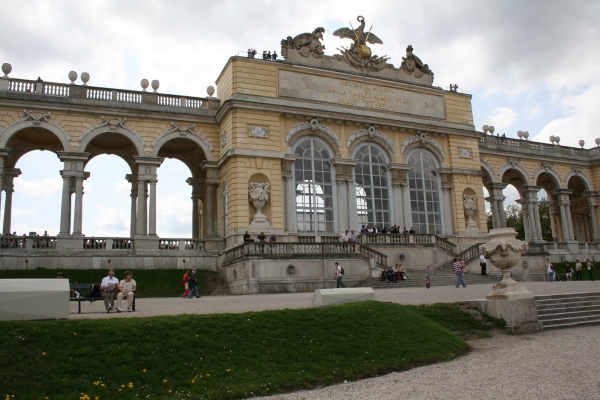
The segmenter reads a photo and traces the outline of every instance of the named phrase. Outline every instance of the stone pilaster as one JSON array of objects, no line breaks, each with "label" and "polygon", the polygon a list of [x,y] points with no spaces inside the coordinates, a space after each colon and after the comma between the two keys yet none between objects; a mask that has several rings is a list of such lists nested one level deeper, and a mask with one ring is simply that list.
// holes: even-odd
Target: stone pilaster
[{"label": "stone pilaster", "polygon": [[397,225],[401,230],[408,225],[407,229],[410,229],[412,218],[407,224],[404,206],[407,205],[410,213],[410,201],[406,202],[404,198],[404,188],[408,189],[407,172],[412,168],[405,164],[395,163],[391,163],[386,166],[390,171],[392,176],[391,180],[392,192],[393,212],[392,225]]},{"label": "stone pilaster", "polygon": [[191,198],[192,200],[192,238],[196,239],[200,239],[200,229],[201,223],[199,202],[202,198],[202,180],[199,178],[195,178],[190,177],[186,181],[192,188]]},{"label": "stone pilaster", "polygon": [[206,193],[205,200],[203,203],[203,208],[206,212],[204,215],[206,219],[207,230],[206,233],[206,238],[214,238],[217,236],[215,227],[217,219],[216,218],[216,207],[215,209],[217,188],[219,185],[219,172],[217,162],[205,161],[202,164],[202,168],[206,173]]},{"label": "stone pilaster", "polygon": [[573,229],[571,218],[570,205],[570,200],[569,196],[573,193],[573,190],[567,189],[557,189],[552,192],[557,196],[560,213],[561,222],[563,237],[563,242],[575,242],[574,238]]},{"label": "stone pilaster", "polygon": [[131,185],[131,193],[130,195],[131,199],[130,222],[130,237],[133,238],[135,237],[137,230],[137,210],[138,192],[137,183],[138,177],[134,174],[129,174],[125,176],[127,180]]},{"label": "stone pilaster", "polygon": [[12,197],[14,190],[14,179],[20,175],[22,170],[13,168],[4,168],[3,175],[3,183],[2,188],[6,194],[5,200],[4,215],[3,230],[4,234],[10,234],[11,230],[12,204]]},{"label": "stone pilaster", "polygon": [[158,240],[156,222],[156,195],[157,171],[164,159],[160,157],[145,157],[133,156],[134,163],[137,167],[137,207],[135,245],[136,249],[141,250],[154,250],[158,248]]},{"label": "stone pilaster", "polygon": [[351,226],[351,219],[349,215],[349,207],[348,186],[354,186],[354,167],[358,162],[358,160],[354,159],[333,158],[332,163],[336,169],[336,173],[335,177],[337,188],[337,207],[338,231],[340,234],[345,230],[357,229],[356,222]]},{"label": "stone pilaster", "polygon": [[583,193],[583,195],[587,200],[590,211],[591,223],[591,237],[592,241],[597,242],[600,240],[600,237],[598,229],[597,210],[598,206],[597,201],[597,197],[600,192],[594,192],[588,191]]},{"label": "stone pilaster", "polygon": [[288,233],[295,233],[295,192],[295,184],[293,178],[293,164],[297,157],[297,154],[285,154],[284,158],[281,162],[282,177],[284,185],[284,193],[285,231]]}]

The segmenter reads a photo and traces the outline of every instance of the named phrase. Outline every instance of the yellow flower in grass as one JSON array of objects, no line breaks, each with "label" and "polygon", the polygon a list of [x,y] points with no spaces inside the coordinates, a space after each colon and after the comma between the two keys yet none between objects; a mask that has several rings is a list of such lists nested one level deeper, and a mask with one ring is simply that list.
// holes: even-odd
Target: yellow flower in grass
[{"label": "yellow flower in grass", "polygon": [[74,336],[78,335],[76,334],[78,333],[74,332]]},{"label": "yellow flower in grass", "polygon": [[172,390],[170,389],[167,391],[170,393],[172,393]]},{"label": "yellow flower in grass", "polygon": [[168,380],[166,379],[164,379],[163,382],[164,383],[168,382]]},{"label": "yellow flower in grass", "polygon": [[146,373],[148,371],[145,369],[143,369],[143,373]]},{"label": "yellow flower in grass", "polygon": [[46,352],[42,352],[42,356],[45,356],[46,354]]},{"label": "yellow flower in grass", "polygon": [[101,386],[104,387],[105,387],[105,384],[102,383]]}]

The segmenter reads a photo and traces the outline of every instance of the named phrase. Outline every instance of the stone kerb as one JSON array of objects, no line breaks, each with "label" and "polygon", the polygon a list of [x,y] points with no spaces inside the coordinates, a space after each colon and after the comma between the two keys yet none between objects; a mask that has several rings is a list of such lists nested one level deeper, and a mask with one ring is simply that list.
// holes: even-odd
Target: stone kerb
[{"label": "stone kerb", "polygon": [[312,302],[313,307],[318,307],[342,304],[347,303],[363,301],[375,301],[375,296],[373,288],[340,288],[338,289],[319,289],[315,290]]}]

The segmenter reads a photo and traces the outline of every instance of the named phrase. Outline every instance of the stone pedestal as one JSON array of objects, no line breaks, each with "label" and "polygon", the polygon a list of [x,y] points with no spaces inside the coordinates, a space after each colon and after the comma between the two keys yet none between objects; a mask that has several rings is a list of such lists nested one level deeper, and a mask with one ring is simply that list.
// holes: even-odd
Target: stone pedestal
[{"label": "stone pedestal", "polygon": [[506,322],[506,327],[507,331],[514,334],[533,333],[542,331],[542,326],[538,319],[537,315],[536,302],[532,294],[528,292],[532,297],[511,298],[500,300],[486,300],[482,302],[482,311],[495,318],[503,318]]},{"label": "stone pedestal", "polygon": [[83,241],[86,237],[82,235],[62,235],[60,234],[56,237],[60,240],[57,240],[57,248],[64,249],[83,249]]},{"label": "stone pedestal", "polygon": [[69,281],[65,279],[2,279],[0,282],[0,320],[18,320],[25,319],[29,320],[40,319],[67,319],[69,315]]},{"label": "stone pedestal", "polygon": [[138,250],[151,250],[158,251],[159,247],[159,238],[155,236],[156,237],[142,236],[136,236],[135,239],[135,249]]}]

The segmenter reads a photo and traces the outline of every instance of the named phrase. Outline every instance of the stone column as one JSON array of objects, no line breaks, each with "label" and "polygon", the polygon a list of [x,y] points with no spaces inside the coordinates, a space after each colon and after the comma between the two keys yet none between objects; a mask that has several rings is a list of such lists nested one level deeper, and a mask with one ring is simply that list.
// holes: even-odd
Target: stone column
[{"label": "stone column", "polygon": [[590,209],[591,225],[590,229],[591,233],[591,239],[595,242],[599,241],[600,236],[598,231],[597,212],[597,202],[596,200],[597,192],[584,192],[584,197],[587,197],[588,205]]},{"label": "stone column", "polygon": [[538,237],[539,240],[544,240],[543,238],[543,234],[541,226],[541,220],[539,216],[539,203],[536,197],[533,201],[534,214],[538,217],[535,220],[536,226],[536,230]]},{"label": "stone column", "polygon": [[216,183],[207,183],[206,188],[206,199],[205,203],[206,207],[207,225],[207,237],[211,238],[216,236],[214,229],[215,214],[214,209],[215,201]]},{"label": "stone column", "polygon": [[560,211],[562,231],[563,233],[563,242],[574,242],[573,226],[572,224],[570,208],[570,202],[569,195],[573,193],[573,190],[567,189],[557,189],[553,192],[557,197]]},{"label": "stone column", "polygon": [[5,235],[11,233],[12,202],[12,195],[14,191],[14,178],[15,178],[22,174],[20,169],[10,168],[4,168],[3,186],[2,188],[6,194],[5,199],[4,216],[3,231]]},{"label": "stone column", "polygon": [[149,189],[150,194],[149,199],[149,223],[148,236],[157,236],[156,233],[156,186],[157,180],[149,181],[150,191]]},{"label": "stone column", "polygon": [[285,210],[286,232],[291,233],[295,232],[295,225],[294,221],[295,211],[295,184],[292,176],[284,176],[285,186]]},{"label": "stone column", "polygon": [[392,196],[394,207],[394,221],[392,221],[392,225],[396,224],[402,230],[404,226],[404,220],[402,192],[402,185],[398,184],[396,185],[392,184]]},{"label": "stone column", "polygon": [[410,202],[406,205],[406,200],[404,196],[404,187],[408,188],[407,173],[411,168],[411,167],[405,164],[395,163],[390,163],[388,166],[392,176],[391,184],[392,188],[392,199],[394,207],[394,221],[392,221],[392,225],[396,224],[399,228],[401,232],[405,225],[410,230],[411,220],[407,222],[406,218],[405,209],[408,205],[408,209],[410,212]]},{"label": "stone column", "polygon": [[444,234],[449,235],[456,233],[454,228],[453,219],[453,211],[451,195],[451,187],[442,186],[444,221]]},{"label": "stone column", "polygon": [[404,220],[405,225],[401,227],[402,230],[405,226],[409,231],[413,223],[412,222],[412,216],[410,196],[410,189],[407,181],[406,183],[402,185],[403,212]]},{"label": "stone column", "polygon": [[504,202],[505,196],[503,195],[503,191],[507,186],[508,184],[491,182],[485,185],[490,195],[488,200],[490,203],[492,211],[494,226],[494,228],[506,228],[506,219],[503,200]]},{"label": "stone column", "polygon": [[528,242],[533,240],[531,231],[530,230],[529,220],[529,216],[527,208],[527,200],[525,199],[520,199],[515,201],[521,206],[521,210],[523,217],[523,221],[525,236],[526,241],[528,241]]},{"label": "stone column", "polygon": [[146,210],[146,194],[145,196],[146,188],[145,190],[146,185],[144,180],[139,180],[138,183],[138,191],[137,189],[138,194],[137,219],[137,223],[136,236],[146,236],[147,233],[145,228]]},{"label": "stone column", "polygon": [[348,216],[348,220],[349,230],[354,229],[357,233],[359,230],[357,223],[357,211],[356,194],[356,190],[354,181],[347,181],[347,192]]},{"label": "stone column", "polygon": [[200,239],[200,229],[199,202],[202,197],[202,192],[201,188],[202,182],[200,178],[195,178],[189,177],[186,181],[192,188],[191,198],[192,200],[192,238],[196,239]]},{"label": "stone column", "polygon": [[539,212],[537,212],[537,194],[542,187],[536,186],[523,186],[522,191],[527,203],[527,207],[529,219],[529,223],[532,240],[536,242],[545,242],[541,236],[541,225],[540,221]]},{"label": "stone column", "polygon": [[59,235],[69,235],[71,231],[70,221],[71,205],[71,196],[70,185],[71,187],[70,177],[64,175],[64,171],[60,171],[63,178],[62,198],[61,203],[61,209],[60,230]]},{"label": "stone column", "polygon": [[83,177],[76,177],[75,201],[74,214],[73,235],[82,235],[82,215],[83,183]]},{"label": "stone column", "polygon": [[137,200],[138,196],[137,187],[137,175],[127,174],[125,178],[126,178],[131,185],[131,191],[130,198],[131,196],[130,218],[130,237],[134,238],[137,231]]},{"label": "stone column", "polygon": [[347,196],[347,181],[341,179],[336,180],[337,186],[337,206],[338,232],[342,233],[345,229],[349,229],[348,226]]}]

